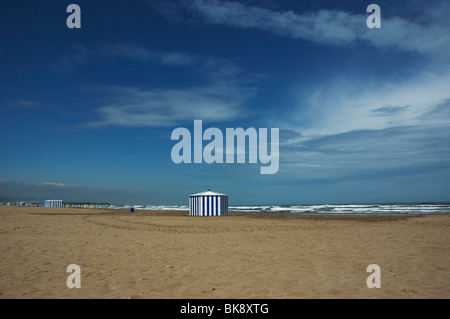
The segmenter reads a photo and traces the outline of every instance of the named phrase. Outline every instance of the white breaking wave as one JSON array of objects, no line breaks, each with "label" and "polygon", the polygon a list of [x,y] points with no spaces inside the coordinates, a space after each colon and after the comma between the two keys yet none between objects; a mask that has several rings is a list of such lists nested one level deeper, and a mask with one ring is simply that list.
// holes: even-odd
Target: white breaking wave
[{"label": "white breaking wave", "polygon": [[388,205],[382,204],[352,204],[346,205],[340,204],[338,205],[324,204],[322,205],[292,205],[270,206],[234,206],[230,207],[230,211],[244,212],[279,213],[302,214],[336,214],[359,215],[371,214],[386,215],[410,215],[433,214],[450,214],[450,208],[449,204],[392,204]]},{"label": "white breaking wave", "polygon": [[[298,205],[237,205],[228,207],[230,211],[248,213],[279,213],[298,214],[345,215],[412,215],[435,214],[450,214],[450,204],[444,203],[437,203],[435,204],[352,204],[346,205],[344,204]],[[189,210],[188,205],[111,205],[104,208],[117,209],[129,209],[133,208],[136,210]]]}]

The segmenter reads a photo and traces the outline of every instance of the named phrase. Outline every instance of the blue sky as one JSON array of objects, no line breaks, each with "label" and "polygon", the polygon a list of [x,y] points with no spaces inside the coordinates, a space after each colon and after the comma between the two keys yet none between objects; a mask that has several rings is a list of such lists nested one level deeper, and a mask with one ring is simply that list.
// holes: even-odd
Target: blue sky
[{"label": "blue sky", "polygon": [[[50,198],[79,201],[144,204],[187,204],[188,195],[209,189],[229,194],[231,204],[285,204],[450,201],[450,4],[446,1],[249,1],[194,0],[190,1],[114,1],[1,1],[0,11],[0,199],[40,200]],[[180,126],[193,131],[194,119],[202,119],[203,127],[232,128],[280,128],[279,169],[275,175],[260,175],[260,164],[174,164],[171,159],[171,131]],[[67,5],[77,3],[81,9],[81,29],[70,29],[66,27]],[[381,7],[381,29],[368,29],[366,8],[372,2]]]}]

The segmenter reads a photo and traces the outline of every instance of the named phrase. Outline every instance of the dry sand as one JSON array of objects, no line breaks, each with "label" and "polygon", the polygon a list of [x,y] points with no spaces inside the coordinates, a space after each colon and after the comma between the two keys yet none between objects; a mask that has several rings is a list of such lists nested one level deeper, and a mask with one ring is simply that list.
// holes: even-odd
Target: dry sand
[{"label": "dry sand", "polygon": [[[0,298],[234,298],[347,298],[450,298],[450,215],[406,217],[384,216],[312,216],[236,214],[219,217],[189,217],[187,211],[138,211],[134,213],[121,211],[0,206]],[[78,264],[81,269],[81,289],[67,289],[66,280],[69,275],[66,271],[68,264]],[[381,288],[367,288],[366,281],[368,275],[366,269],[369,264],[378,264],[381,269]]]}]

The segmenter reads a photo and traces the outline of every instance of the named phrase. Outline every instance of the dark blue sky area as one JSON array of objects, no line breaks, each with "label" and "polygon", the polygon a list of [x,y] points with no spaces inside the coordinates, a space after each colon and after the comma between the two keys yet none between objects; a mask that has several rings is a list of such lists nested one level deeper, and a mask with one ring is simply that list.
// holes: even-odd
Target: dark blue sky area
[{"label": "dark blue sky area", "polygon": [[[196,0],[188,1],[1,1],[0,13],[0,201],[16,198],[39,200],[56,197],[72,201],[105,201],[118,204],[187,204],[188,195],[209,189],[229,194],[231,204],[285,204],[438,201],[450,201],[450,66],[450,5],[445,1],[378,1],[381,11],[381,29],[369,29],[366,24],[368,1],[241,1]],[[203,120],[203,128],[217,127],[225,134],[226,128],[279,128],[279,170],[273,175],[260,174],[261,163],[229,164],[174,164],[170,153],[176,142],[171,140],[171,132],[178,127],[186,127],[192,132],[195,119]],[[73,2],[81,7],[81,29],[68,29],[66,7]]]}]

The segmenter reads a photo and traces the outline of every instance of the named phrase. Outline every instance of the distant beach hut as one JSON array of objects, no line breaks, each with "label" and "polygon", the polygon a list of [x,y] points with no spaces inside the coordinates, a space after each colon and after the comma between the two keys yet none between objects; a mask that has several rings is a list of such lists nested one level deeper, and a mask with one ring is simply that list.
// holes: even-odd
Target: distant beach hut
[{"label": "distant beach hut", "polygon": [[190,194],[189,200],[190,216],[215,216],[228,215],[228,195],[212,192],[208,190],[208,191],[191,195]]},{"label": "distant beach hut", "polygon": [[63,206],[63,200],[45,200],[43,203],[43,207],[47,207],[62,208]]}]

